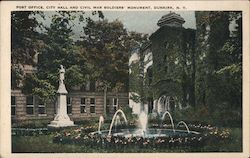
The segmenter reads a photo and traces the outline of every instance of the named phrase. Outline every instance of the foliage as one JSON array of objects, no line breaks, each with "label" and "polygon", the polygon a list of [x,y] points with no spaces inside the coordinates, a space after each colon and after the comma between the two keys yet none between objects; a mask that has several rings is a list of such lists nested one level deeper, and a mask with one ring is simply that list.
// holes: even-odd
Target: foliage
[{"label": "foliage", "polygon": [[152,56],[150,49],[151,44],[147,36],[148,35],[138,34],[133,41],[134,41],[136,46],[135,45],[136,50],[132,51],[132,56],[136,55],[138,59],[133,59],[129,66],[130,70],[129,77],[129,86],[131,94],[132,95],[130,99],[137,103],[144,103],[146,102],[148,97],[151,97],[149,78],[152,77],[152,73],[149,77],[149,72],[151,68],[147,65],[153,60],[149,57],[153,57]]},{"label": "foliage", "polygon": [[[72,29],[75,25],[75,21],[78,16],[83,18],[84,12],[71,12],[59,11],[54,13],[51,17],[51,22],[50,26],[44,26],[45,32],[40,33],[44,44],[44,47],[38,56],[37,68],[37,73],[35,73],[30,77],[25,77],[25,84],[23,88],[24,92],[28,92],[32,94],[37,95],[42,98],[52,99],[55,95],[56,87],[58,87],[58,70],[60,65],[64,65],[66,70],[65,77],[65,82],[66,86],[69,91],[72,87],[81,86],[89,79],[87,74],[90,73],[91,65],[87,63],[86,54],[85,48],[76,45],[74,39]],[[83,19],[80,20],[84,23]]]},{"label": "foliage", "polygon": [[23,92],[26,94],[35,94],[41,99],[44,101],[49,101],[51,99],[53,100],[56,94],[56,92],[55,88],[51,83],[46,80],[44,80],[38,79],[36,75],[32,74],[27,74],[29,75],[26,75],[24,84],[24,88]]},{"label": "foliage", "polygon": [[39,34],[36,30],[37,27],[41,27],[41,25],[37,20],[34,15],[39,15],[43,17],[44,16],[42,12],[26,11],[21,11],[23,12],[17,11],[15,11],[11,13],[11,41],[11,57],[12,55],[11,62],[14,64],[20,64],[18,63],[27,64],[33,64],[33,58],[36,53],[39,49],[40,47]]},{"label": "foliage", "polygon": [[100,83],[98,89],[104,90],[104,108],[106,108],[106,95],[107,89],[111,91],[117,92],[122,91],[128,91],[129,77],[129,69],[128,64],[130,55],[130,51],[135,47],[138,41],[143,39],[145,35],[134,32],[129,32],[125,29],[123,24],[117,20],[110,22],[106,19],[102,19],[95,21],[88,19],[86,26],[83,27],[85,33],[82,37],[83,42],[78,42],[86,49],[88,62],[93,66],[92,69],[93,72],[90,73],[90,78]]},{"label": "foliage", "polygon": [[47,131],[49,130],[46,128],[38,128],[34,129],[24,128],[12,128],[11,134],[13,135],[11,136],[36,136],[43,135],[47,135],[51,134],[51,131]]},{"label": "foliage", "polygon": [[[197,50],[198,56],[197,64],[196,83],[196,92],[197,103],[201,105],[206,105],[217,110],[216,106],[222,105],[226,103],[228,107],[233,110],[240,109],[241,103],[242,89],[241,85],[242,81],[242,35],[241,31],[242,27],[241,21],[242,21],[240,12],[200,12],[196,13],[198,20],[197,28],[198,34],[198,46]],[[234,31],[229,32],[229,23],[235,20],[237,25]]]},{"label": "foliage", "polygon": [[186,122],[191,123],[195,123],[199,122],[205,124],[212,124],[217,126],[230,127],[240,127],[242,126],[241,121],[242,115],[240,111],[236,110],[228,109],[227,106],[229,105],[225,104],[217,107],[217,110],[214,110],[209,107],[205,106],[201,106],[200,108],[195,108],[191,107],[184,109],[180,110],[176,110],[171,113],[174,119],[179,121],[183,120]]},{"label": "foliage", "polygon": [[50,81],[53,86],[57,88],[58,82],[58,70],[60,65],[64,65],[67,71],[66,74],[67,74],[65,82],[73,83],[73,85],[78,83],[83,80],[79,78],[79,73],[81,70],[75,65],[79,62],[78,60],[79,54],[75,53],[75,49],[74,44],[72,37],[72,25],[70,22],[75,19],[72,13],[64,12],[60,12],[52,16],[52,22],[50,26],[46,28],[47,32],[45,38],[46,46],[42,53],[39,55],[38,68],[38,73],[37,75],[39,79]]},{"label": "foliage", "polygon": [[16,64],[12,64],[11,67],[11,85],[12,89],[14,88],[21,87],[22,83],[22,79],[23,80],[25,75],[22,69],[21,65]]},{"label": "foliage", "polygon": [[34,65],[35,61],[34,59],[37,52],[43,48],[43,43],[41,40],[40,34],[37,32],[36,28],[38,27],[42,27],[42,25],[36,20],[35,15],[43,18],[44,16],[43,12],[27,11],[18,12],[20,11],[15,11],[11,13],[11,66],[11,84],[12,88],[20,88],[22,85],[22,80],[24,79],[25,75],[23,71],[23,67],[22,66],[23,64]]},{"label": "foliage", "polygon": [[181,104],[184,108],[188,105],[195,106],[194,99],[194,88],[195,70],[196,72],[195,63],[195,50],[194,52],[195,44],[195,30],[165,26],[163,26],[150,37],[150,39],[152,42],[152,49],[154,61],[153,67],[153,79],[152,88],[154,91],[153,95],[154,99],[159,99],[163,95],[179,98],[176,100],[176,104]]},{"label": "foliage", "polygon": [[127,32],[122,23],[117,20],[112,22],[108,22],[107,20],[92,21],[94,20],[88,19],[86,26],[82,29],[84,29],[85,35],[81,38],[83,39],[82,46],[85,47],[87,52],[88,52],[87,57],[88,61],[93,67],[92,71],[94,75],[90,74],[92,79],[98,81],[102,82],[105,84],[110,85],[111,90],[112,89],[119,86],[120,82],[124,84],[123,87],[125,87],[128,82],[128,70],[127,66],[128,60],[128,55],[127,48],[124,47],[125,37],[127,36]]},{"label": "foliage", "polygon": [[122,106],[121,109],[124,113],[127,119],[128,121],[129,119],[129,123],[130,121],[133,125],[135,123],[138,118],[137,115],[132,114],[132,108],[131,108],[128,106]]}]

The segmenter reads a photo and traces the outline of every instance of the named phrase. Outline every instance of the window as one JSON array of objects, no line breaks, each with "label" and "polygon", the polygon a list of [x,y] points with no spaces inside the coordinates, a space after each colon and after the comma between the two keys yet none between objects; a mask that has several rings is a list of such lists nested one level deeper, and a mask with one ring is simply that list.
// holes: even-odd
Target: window
[{"label": "window", "polygon": [[86,98],[81,98],[80,111],[82,113],[86,113]]},{"label": "window", "polygon": [[72,114],[72,105],[71,104],[72,98],[68,97],[67,98],[67,114]]},{"label": "window", "polygon": [[27,96],[26,99],[26,113],[29,115],[33,115],[34,113],[34,101],[33,96]]},{"label": "window", "polygon": [[117,98],[113,98],[113,106],[118,106],[118,99]]},{"label": "window", "polygon": [[39,99],[38,100],[38,115],[42,116],[46,116],[46,108],[43,100]]},{"label": "window", "polygon": [[106,105],[106,113],[108,113],[109,115],[110,111],[110,100],[111,99],[107,98],[106,103],[107,107]]},{"label": "window", "polygon": [[16,115],[16,97],[15,96],[11,96],[11,114],[12,116]]},{"label": "window", "polygon": [[114,111],[117,111],[118,103],[118,98],[113,98],[113,105]]},{"label": "window", "polygon": [[90,104],[95,104],[95,98],[90,98]]},{"label": "window", "polygon": [[153,109],[153,98],[149,98],[148,101],[148,113],[152,113]]},{"label": "window", "polygon": [[95,113],[95,98],[90,98],[90,113]]}]

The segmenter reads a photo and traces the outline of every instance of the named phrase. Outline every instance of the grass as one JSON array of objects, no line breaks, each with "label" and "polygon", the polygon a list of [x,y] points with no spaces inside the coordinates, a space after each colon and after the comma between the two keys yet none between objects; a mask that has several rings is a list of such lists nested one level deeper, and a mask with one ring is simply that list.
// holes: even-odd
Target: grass
[{"label": "grass", "polygon": [[21,137],[16,136],[12,137],[12,152],[17,153],[21,152],[22,153],[64,153],[87,152],[88,150],[92,151],[89,149],[85,149],[84,146],[80,146],[64,144],[57,144],[52,142],[53,135],[43,135],[41,136],[19,136]]},{"label": "grass", "polygon": [[58,144],[52,142],[53,134],[48,135],[30,136],[12,136],[12,152],[15,153],[94,153],[121,152],[158,152],[242,152],[242,128],[231,128],[231,137],[232,139],[226,142],[220,142],[197,148],[184,148],[166,149],[148,148],[132,147],[126,146],[123,148],[114,148],[104,149],[100,147],[92,146],[79,145],[69,144]]},{"label": "grass", "polygon": [[219,142],[219,143],[208,146],[205,146],[203,149],[202,147],[202,151],[210,151],[227,152],[241,152],[242,150],[242,129],[240,128],[232,128],[231,131],[231,137],[232,137],[230,141],[231,142]]}]

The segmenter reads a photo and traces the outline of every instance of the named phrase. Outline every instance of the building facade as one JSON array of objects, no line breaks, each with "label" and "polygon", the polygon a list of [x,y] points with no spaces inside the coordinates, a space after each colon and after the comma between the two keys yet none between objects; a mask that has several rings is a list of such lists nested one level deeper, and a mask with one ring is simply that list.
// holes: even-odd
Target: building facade
[{"label": "building facade", "polygon": [[[13,126],[17,126],[23,124],[32,124],[36,122],[44,123],[48,123],[53,120],[56,114],[56,100],[49,100],[45,102],[37,96],[30,95],[23,93],[22,89],[18,87],[22,87],[22,81],[19,86],[14,89],[12,86],[11,95],[11,118]],[[75,87],[68,90],[67,99],[67,112],[71,120],[76,121],[84,121],[93,119],[98,118],[102,115],[104,115],[104,92],[97,90],[98,83],[94,81],[90,81],[80,88],[81,87]],[[107,92],[106,103],[106,112],[107,116],[114,114],[116,110],[120,109],[124,106],[128,106],[128,92],[124,91],[119,93],[111,92]],[[22,65],[23,75],[31,74],[37,71],[36,67],[29,65]]]},{"label": "building facade", "polygon": [[180,15],[173,12],[170,12],[160,18],[157,24],[160,28],[149,36],[149,44],[142,46],[140,54],[146,54],[144,57],[144,87],[146,87],[143,92],[144,102],[140,107],[134,108],[136,113],[139,113],[139,109],[143,107],[149,114],[154,112],[160,114],[166,111],[172,111],[177,108],[180,108],[195,104],[194,86],[195,74],[195,44],[196,30],[192,29],[187,29],[182,26],[185,21]]},{"label": "building facade", "polygon": [[[36,96],[22,94],[21,90],[12,90],[11,95],[11,115],[13,124],[24,123],[31,123],[35,121],[41,121],[49,123],[55,117],[56,111],[56,106],[55,108],[56,102],[54,101],[50,101],[45,103]],[[94,92],[84,91],[86,92],[78,91],[73,91],[68,93],[67,98],[67,112],[71,120],[78,121],[91,120],[89,119],[98,118],[103,114],[104,95],[103,92]],[[115,111],[123,106],[128,106],[128,93],[124,92],[125,93],[117,93],[119,94],[108,92],[107,97],[107,114],[111,114],[115,113]]]},{"label": "building facade", "polygon": [[185,21],[181,16],[172,12],[162,17],[157,24],[161,27],[150,36],[151,45],[151,49],[153,56],[153,63],[152,67],[153,75],[152,88],[153,86],[154,92],[153,97],[156,103],[156,108],[159,113],[167,110],[170,111],[177,107],[181,106],[180,105],[185,107],[192,104],[193,105],[195,101],[194,94],[195,67],[195,41],[196,31],[192,29],[187,29],[181,26]]}]

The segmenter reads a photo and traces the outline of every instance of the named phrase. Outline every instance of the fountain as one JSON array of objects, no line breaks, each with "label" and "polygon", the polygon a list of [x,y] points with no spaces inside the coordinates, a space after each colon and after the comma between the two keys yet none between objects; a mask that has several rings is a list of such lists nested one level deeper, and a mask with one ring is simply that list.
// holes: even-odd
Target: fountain
[{"label": "fountain", "polygon": [[[113,127],[117,128],[117,125],[121,123],[121,117],[123,118],[126,124],[127,125],[128,125],[126,116],[125,116],[124,112],[120,109],[116,111],[116,112],[113,116],[109,129],[110,130],[100,130],[100,127],[103,122],[103,118],[101,117],[100,116],[99,123],[99,127],[97,132],[93,132],[89,134],[94,135],[99,135],[102,137],[113,137],[111,136],[129,138],[138,137],[149,138],[153,138],[162,137],[160,138],[166,137],[166,138],[170,137],[174,137],[178,136],[179,137],[183,137],[201,134],[198,132],[194,131],[190,131],[187,125],[184,121],[180,121],[177,125],[178,128],[180,124],[183,124],[186,128],[186,130],[175,129],[175,128],[172,116],[171,116],[170,112],[166,111],[164,113],[161,118],[162,124],[164,120],[166,115],[168,115],[170,119],[171,123],[172,129],[160,128],[149,128],[147,124],[148,124],[148,118],[147,114],[143,111],[140,113],[138,123],[139,121],[139,128],[124,128],[112,130],[114,128]],[[120,114],[122,115],[117,115]]]},{"label": "fountain", "polygon": [[139,116],[139,121],[141,128],[142,134],[145,135],[147,127],[148,119],[148,117],[146,113],[145,112],[141,112]]},{"label": "fountain", "polygon": [[176,129],[180,124],[183,124],[186,128],[187,132],[190,133],[190,131],[187,125],[184,121],[180,121],[177,125]]},{"label": "fountain", "polygon": [[[198,126],[192,125],[188,125],[192,128],[191,132],[187,125],[184,121],[180,121],[175,127],[174,125],[173,118],[169,112],[165,112],[160,121],[164,121],[165,115],[169,116],[171,120],[172,128],[168,129],[159,126],[151,125],[154,127],[147,126],[148,118],[146,113],[142,111],[139,116],[138,123],[139,127],[138,128],[130,126],[130,124],[127,124],[127,120],[125,115],[122,110],[117,110],[113,117],[110,125],[109,130],[101,130],[101,126],[105,120],[101,115],[99,119],[99,124],[98,131],[87,133],[83,131],[77,133],[73,132],[72,135],[64,132],[55,136],[52,142],[59,143],[72,143],[81,145],[83,144],[92,148],[97,149],[105,149],[105,151],[109,151],[109,149],[113,149],[110,151],[129,151],[132,149],[136,149],[136,152],[138,148],[145,150],[143,149],[147,149],[156,148],[153,150],[162,149],[158,151],[160,151],[164,149],[170,150],[176,148],[179,150],[184,151],[188,148],[188,149],[197,148],[204,146],[207,142],[227,140],[229,137],[229,132],[224,130],[220,131],[214,127],[212,129],[210,125],[206,126],[202,126],[199,124]],[[177,129],[182,123],[187,129]],[[125,122],[127,126],[117,126]],[[193,129],[197,130],[201,132],[193,131]]]},{"label": "fountain", "polygon": [[170,118],[173,131],[174,133],[175,131],[174,126],[173,119],[171,115],[168,111],[165,111],[162,117],[162,122],[163,122],[166,114],[168,114],[169,118]]},{"label": "fountain", "polygon": [[[146,113],[142,111],[139,116],[138,123],[139,127],[137,128],[131,127],[127,122],[127,118],[122,110],[117,110],[113,117],[110,125],[109,130],[101,130],[101,125],[104,123],[104,119],[101,115],[99,119],[99,124],[98,131],[92,132],[87,134],[81,133],[77,133],[73,132],[74,136],[69,135],[64,133],[56,135],[53,140],[53,142],[63,143],[67,142],[81,145],[82,144],[88,145],[93,148],[115,149],[119,151],[121,150],[124,151],[127,147],[131,149],[136,148],[134,149],[141,148],[148,149],[152,148],[168,149],[172,149],[176,147],[179,149],[184,149],[184,150],[188,147],[199,147],[206,144],[206,142],[217,140],[225,140],[229,138],[229,132],[225,132],[224,130],[220,131],[216,128],[209,126],[202,126],[199,124],[198,126],[190,125],[193,129],[200,130],[200,132],[190,131],[187,125],[184,121],[180,121],[175,127],[171,114],[167,111],[162,115],[161,120],[162,122],[167,114],[170,117],[172,128],[168,129],[153,125],[153,127],[148,126],[148,117]],[[177,129],[182,123],[186,128],[185,130]],[[126,124],[126,128],[123,126],[118,126],[123,120]]]},{"label": "fountain", "polygon": [[98,133],[101,134],[101,129],[100,131],[101,127],[101,126],[104,122],[104,118],[105,117],[101,116],[100,115],[99,120]]},{"label": "fountain", "polygon": [[124,119],[126,124],[128,123],[126,122],[128,122],[126,117],[124,113],[120,108],[119,110],[117,110],[113,116],[112,121],[110,125],[110,126],[109,130],[108,135],[111,135],[112,128],[118,114],[119,113],[121,113]]}]

